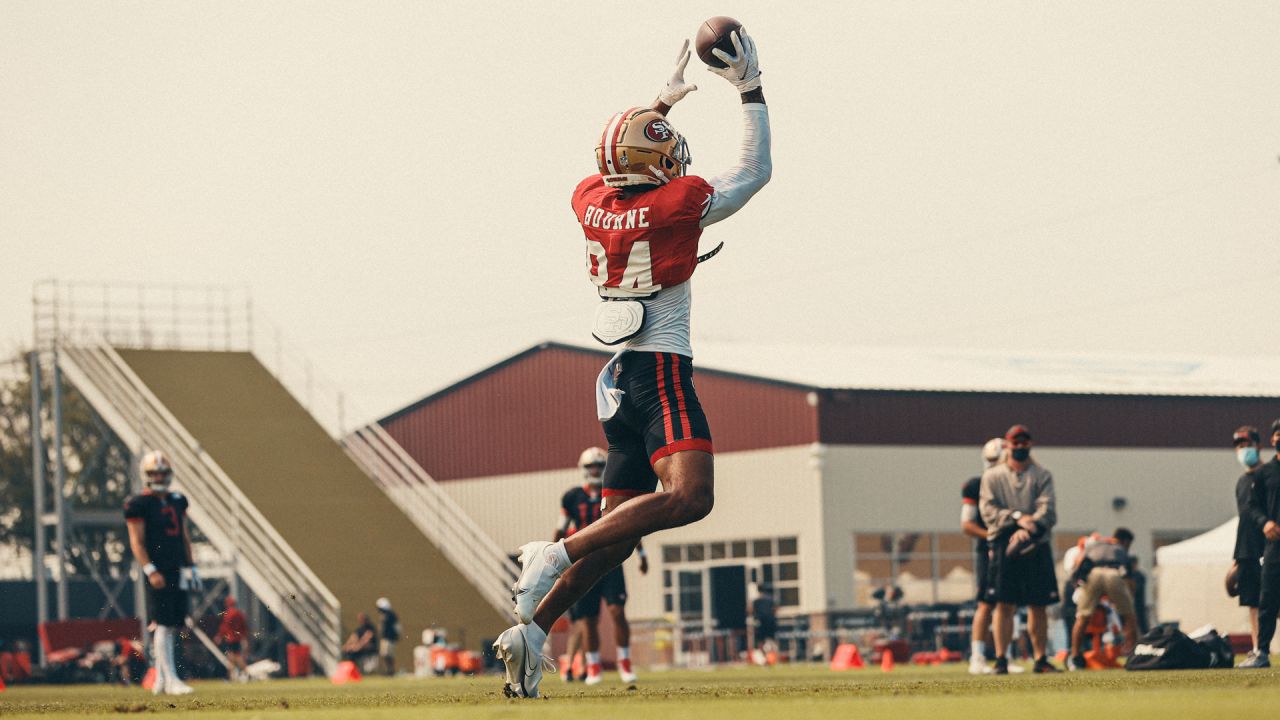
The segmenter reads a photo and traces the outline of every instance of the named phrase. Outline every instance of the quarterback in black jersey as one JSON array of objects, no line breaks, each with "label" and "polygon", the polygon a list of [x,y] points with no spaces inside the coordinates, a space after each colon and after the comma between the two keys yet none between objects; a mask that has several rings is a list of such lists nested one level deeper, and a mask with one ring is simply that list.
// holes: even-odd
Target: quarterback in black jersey
[{"label": "quarterback in black jersey", "polygon": [[153,691],[157,694],[188,694],[194,690],[179,679],[174,658],[174,646],[179,628],[184,624],[188,609],[187,590],[200,588],[200,580],[193,561],[187,517],[188,501],[182,494],[169,491],[173,467],[161,451],[151,451],[143,457],[140,467],[147,487],[143,493],[127,498],[124,509],[131,549],[148,583],[148,612],[156,624],[153,659],[156,675]]},{"label": "quarterback in black jersey", "polygon": [[[629,647],[630,632],[625,610],[627,593],[624,573],[620,564],[605,575],[570,608],[569,615],[573,623],[567,652],[569,660],[562,669],[562,678],[572,680],[572,660],[584,640],[586,645],[586,684],[596,684],[603,680],[599,649],[599,632],[598,625],[601,601],[605,602],[613,621],[618,655],[618,669],[623,683],[632,684],[638,679],[631,666]],[[553,541],[557,541],[583,529],[601,518],[603,509],[602,480],[608,454],[601,448],[593,447],[582,452],[578,465],[583,472],[584,484],[570,489],[562,496],[560,520]],[[638,543],[636,551],[640,558],[640,571],[647,574],[648,564],[643,545]]]}]

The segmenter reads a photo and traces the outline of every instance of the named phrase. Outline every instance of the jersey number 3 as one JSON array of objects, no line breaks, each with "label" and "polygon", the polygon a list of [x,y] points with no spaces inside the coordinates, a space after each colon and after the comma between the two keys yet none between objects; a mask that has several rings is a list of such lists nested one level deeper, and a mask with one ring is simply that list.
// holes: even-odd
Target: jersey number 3
[{"label": "jersey number 3", "polygon": [[181,533],[181,529],[178,514],[175,508],[171,506],[165,506],[162,510],[162,514],[168,517],[170,522],[169,526],[164,529],[167,536],[176,536]]},{"label": "jersey number 3", "polygon": [[601,243],[587,239],[587,263],[593,282],[599,286],[641,290],[653,290],[653,284],[650,245],[649,241],[635,241],[630,248],[625,269],[619,282],[610,282],[609,261],[609,254]]}]

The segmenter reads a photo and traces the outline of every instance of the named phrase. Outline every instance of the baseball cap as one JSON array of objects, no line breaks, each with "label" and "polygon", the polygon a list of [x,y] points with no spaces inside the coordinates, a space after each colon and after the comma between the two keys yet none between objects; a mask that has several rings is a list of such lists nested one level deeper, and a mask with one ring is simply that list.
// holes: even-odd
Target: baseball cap
[{"label": "baseball cap", "polygon": [[375,604],[378,609],[386,611],[391,609],[391,605],[388,599],[384,597],[380,597],[382,598],[378,598]]},{"label": "baseball cap", "polygon": [[[1236,429],[1232,437],[1233,444],[1242,441],[1256,443],[1260,443],[1260,437],[1259,432],[1254,426],[1242,426]],[[1280,419],[1273,424],[1273,429],[1280,421]]]},{"label": "baseball cap", "polygon": [[1004,436],[1006,440],[1013,440],[1020,436],[1024,437],[1028,440],[1032,440],[1032,436],[1028,427],[1022,424],[1015,424],[1007,430]]}]

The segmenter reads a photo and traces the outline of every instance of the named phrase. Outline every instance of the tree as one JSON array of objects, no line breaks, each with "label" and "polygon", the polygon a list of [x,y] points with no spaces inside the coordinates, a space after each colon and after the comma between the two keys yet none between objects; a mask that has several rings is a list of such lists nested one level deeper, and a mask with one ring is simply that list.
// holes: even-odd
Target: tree
[{"label": "tree", "polygon": [[[75,388],[64,377],[62,394],[63,446],[66,480],[63,490],[67,509],[120,509],[131,488],[130,452]],[[0,543],[16,544],[31,549],[34,536],[34,487],[32,467],[31,422],[32,397],[29,364],[21,358],[14,363],[27,369],[19,378],[0,381]],[[85,573],[92,569],[104,576],[116,576],[126,555],[127,537],[122,516],[118,526],[82,526],[73,528],[69,538],[70,573]],[[45,370],[41,389],[42,427],[45,443],[45,474],[51,489],[54,479],[51,371]]]}]

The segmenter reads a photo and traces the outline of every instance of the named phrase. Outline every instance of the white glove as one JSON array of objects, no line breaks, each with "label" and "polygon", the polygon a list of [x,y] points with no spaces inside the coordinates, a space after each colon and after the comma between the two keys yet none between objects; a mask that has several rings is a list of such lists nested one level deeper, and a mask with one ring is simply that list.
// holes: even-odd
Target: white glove
[{"label": "white glove", "polygon": [[191,591],[203,591],[203,583],[195,566],[191,566],[183,568],[179,585],[180,589]]},{"label": "white glove", "polygon": [[1077,587],[1073,592],[1071,598],[1073,603],[1078,606],[1083,600],[1085,595],[1083,587]]},{"label": "white glove", "polygon": [[671,77],[658,95],[659,101],[669,107],[673,106],[691,92],[697,90],[697,85],[684,81],[684,72],[691,55],[689,48],[689,40],[685,39],[676,59],[676,67]]},{"label": "white glove", "polygon": [[761,87],[757,53],[754,43],[745,30],[745,29],[732,32],[730,37],[736,52],[734,57],[719,49],[712,49],[712,54],[728,65],[724,68],[708,67],[709,71],[723,77],[736,87],[741,94]]}]

